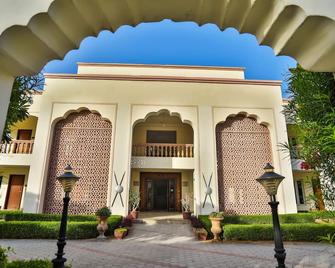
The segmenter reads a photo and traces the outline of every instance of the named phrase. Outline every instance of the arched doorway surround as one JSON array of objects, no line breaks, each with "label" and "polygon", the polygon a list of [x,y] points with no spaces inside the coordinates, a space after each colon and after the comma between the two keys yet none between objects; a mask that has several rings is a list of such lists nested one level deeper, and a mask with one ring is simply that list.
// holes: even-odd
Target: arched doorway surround
[{"label": "arched doorway surround", "polygon": [[60,213],[62,208],[62,197],[63,195],[61,185],[56,181],[56,177],[62,173],[64,168],[67,164],[71,164],[74,168],[74,172],[82,178],[79,181],[71,194],[72,204],[69,209],[69,214],[85,214],[94,213],[97,209],[107,205],[108,185],[111,143],[112,135],[112,126],[110,122],[103,119],[99,114],[93,113],[88,110],[81,110],[83,111],[70,113],[66,118],[59,121],[55,124],[52,143],[50,152],[49,169],[47,178],[43,211],[46,213]]},{"label": "arched doorway surround", "polygon": [[225,122],[220,123],[216,125],[217,170],[218,174],[219,202],[219,208],[229,214],[264,214],[269,213],[268,200],[267,194],[255,180],[255,178],[259,177],[263,171],[264,163],[272,162],[270,135],[268,128],[264,125],[258,123],[254,118],[248,117],[242,114],[231,117],[228,117]]}]

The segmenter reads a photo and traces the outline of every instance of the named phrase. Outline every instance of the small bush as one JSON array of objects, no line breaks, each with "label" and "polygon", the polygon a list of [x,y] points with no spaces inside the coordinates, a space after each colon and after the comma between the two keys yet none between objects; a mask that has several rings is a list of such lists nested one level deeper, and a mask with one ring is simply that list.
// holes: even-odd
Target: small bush
[{"label": "small bush", "polygon": [[[58,222],[47,221],[43,222],[39,221],[12,221],[8,222],[4,221],[0,223],[0,239],[8,238],[19,239],[56,239],[58,235],[60,223]],[[67,239],[79,239],[92,238],[97,237],[98,233],[96,229],[97,225],[97,221],[93,221],[89,222],[68,222],[67,229]],[[106,235],[111,235],[114,229],[118,227],[121,221],[121,216],[117,216],[113,215],[108,220],[108,226],[109,228]]]},{"label": "small bush", "polygon": [[101,208],[96,211],[95,215],[101,217],[108,217],[112,214],[111,213],[110,209],[106,206],[105,206]]},{"label": "small bush", "polygon": [[52,268],[52,262],[48,260],[40,260],[36,259],[38,260],[21,260],[13,261],[7,264],[6,268]]},{"label": "small bush", "polygon": [[191,216],[190,220],[191,224],[192,227],[195,228],[204,228],[204,226],[202,222],[196,217],[195,216]]}]

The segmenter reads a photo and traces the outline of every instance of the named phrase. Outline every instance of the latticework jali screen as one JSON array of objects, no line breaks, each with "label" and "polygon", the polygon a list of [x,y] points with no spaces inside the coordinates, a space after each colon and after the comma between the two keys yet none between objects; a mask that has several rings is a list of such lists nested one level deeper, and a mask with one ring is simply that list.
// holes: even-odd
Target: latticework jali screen
[{"label": "latticework jali screen", "polygon": [[75,174],[81,177],[71,194],[71,200],[69,210],[69,214],[83,214],[94,213],[97,209],[106,205],[107,201],[108,183],[110,159],[110,154],[112,134],[112,128],[111,123],[101,118],[100,115],[85,110],[78,113],[72,113],[67,118],[60,121],[55,125],[51,150],[50,155],[49,169],[45,193],[44,208],[44,213],[61,213],[62,209],[62,199],[64,194],[61,185],[55,178],[62,174],[67,164],[71,165]]},{"label": "latticework jali screen", "polygon": [[259,124],[254,119],[239,115],[234,117],[229,117],[225,122],[217,124],[216,131],[217,159],[218,180],[219,190],[219,202],[220,210],[228,214],[263,214],[271,212],[268,204],[269,198],[262,186],[255,180],[264,172],[263,168],[267,162],[271,162],[271,144],[269,131],[267,127]]}]

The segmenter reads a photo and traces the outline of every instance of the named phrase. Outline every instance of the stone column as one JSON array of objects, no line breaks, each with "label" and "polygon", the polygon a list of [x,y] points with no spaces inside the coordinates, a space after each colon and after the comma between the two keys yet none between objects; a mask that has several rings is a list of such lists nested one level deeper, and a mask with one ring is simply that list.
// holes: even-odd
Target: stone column
[{"label": "stone column", "polygon": [[1,69],[0,71],[0,120],[0,131],[1,137],[3,132],[4,126],[6,119],[8,107],[12,90],[13,80],[14,82],[14,77],[11,76],[7,74],[1,72]]},{"label": "stone column", "polygon": [[113,162],[111,178],[112,179],[111,190],[111,209],[113,214],[117,215],[121,215],[125,216],[128,212],[128,200],[130,185],[130,175],[131,147],[131,108],[130,104],[126,103],[119,103],[117,109],[116,123],[115,127],[114,148]]},{"label": "stone column", "polygon": [[31,162],[27,186],[23,204],[23,208],[24,212],[41,213],[43,208],[45,179],[47,170],[48,156],[48,150],[50,143],[51,136],[50,134],[52,125],[51,127],[50,123],[52,114],[52,104],[49,100],[44,100],[41,104],[40,111],[44,111],[39,114],[35,137],[33,152],[31,158]]},{"label": "stone column", "polygon": [[[197,203],[199,214],[208,214],[214,211],[219,211],[218,191],[218,187],[215,151],[215,132],[213,124],[213,114],[211,106],[199,106],[199,139],[200,147],[199,145],[200,165],[200,173],[198,178],[195,178],[198,180],[199,194],[200,199]],[[211,182],[209,186],[209,180],[212,175]],[[204,183],[203,175],[206,180],[206,184]],[[206,200],[205,205],[203,204],[206,197]],[[213,207],[212,205],[211,198],[213,202]],[[206,192],[207,194],[207,199],[206,196]],[[206,189],[206,185],[208,186]]]}]

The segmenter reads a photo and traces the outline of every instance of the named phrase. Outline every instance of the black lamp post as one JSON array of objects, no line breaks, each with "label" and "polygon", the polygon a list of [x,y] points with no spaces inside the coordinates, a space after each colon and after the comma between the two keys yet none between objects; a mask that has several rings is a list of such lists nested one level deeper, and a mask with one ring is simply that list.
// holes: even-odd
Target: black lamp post
[{"label": "black lamp post", "polygon": [[275,255],[274,255],[277,260],[278,264],[277,268],[286,268],[285,263],[286,253],[283,245],[283,241],[281,232],[278,214],[278,206],[279,202],[275,200],[278,188],[278,187],[281,182],[285,177],[282,176],[274,172],[273,166],[269,162],[264,169],[265,173],[260,177],[257,180],[265,189],[267,193],[270,197],[270,201],[269,204],[271,207],[274,232],[275,251]]},{"label": "black lamp post", "polygon": [[57,244],[58,250],[56,254],[56,258],[52,260],[53,266],[55,268],[63,268],[66,261],[66,258],[63,257],[64,253],[64,248],[66,244],[65,239],[66,241],[67,216],[68,218],[68,209],[70,198],[69,196],[76,183],[79,179],[79,177],[73,174],[73,172],[72,168],[69,164],[65,169],[63,174],[61,176],[57,177],[57,179],[61,184],[65,193],[65,195],[63,199],[63,208],[60,227],[59,231],[59,235]]}]

